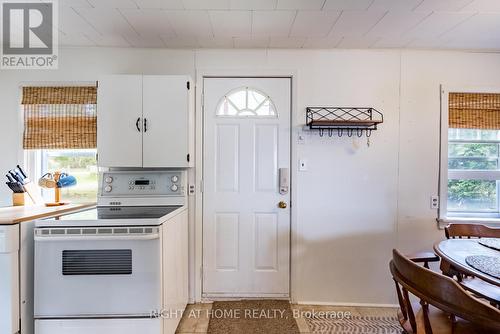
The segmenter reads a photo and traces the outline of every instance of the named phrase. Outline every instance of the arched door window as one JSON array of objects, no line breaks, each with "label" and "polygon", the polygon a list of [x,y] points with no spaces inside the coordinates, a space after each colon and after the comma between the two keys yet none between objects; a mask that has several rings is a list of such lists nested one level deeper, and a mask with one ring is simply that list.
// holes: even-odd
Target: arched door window
[{"label": "arched door window", "polygon": [[219,103],[215,114],[222,117],[226,116],[235,117],[277,117],[277,112],[275,107],[269,96],[258,90],[248,87],[240,87],[230,92],[223,97]]}]

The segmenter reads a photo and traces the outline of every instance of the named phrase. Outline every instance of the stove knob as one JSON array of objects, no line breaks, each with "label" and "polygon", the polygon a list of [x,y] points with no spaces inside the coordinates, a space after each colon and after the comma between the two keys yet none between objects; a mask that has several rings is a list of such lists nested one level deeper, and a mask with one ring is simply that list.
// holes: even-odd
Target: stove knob
[{"label": "stove knob", "polygon": [[105,182],[108,183],[112,183],[113,179],[111,176],[109,176],[105,178]]},{"label": "stove knob", "polygon": [[174,192],[176,192],[178,190],[178,186],[175,184],[174,184],[169,188]]},{"label": "stove knob", "polygon": [[171,177],[171,181],[174,183],[178,182],[178,176],[175,175]]},{"label": "stove knob", "polygon": [[108,185],[104,188],[105,192],[111,192],[112,188],[112,186],[110,185]]}]

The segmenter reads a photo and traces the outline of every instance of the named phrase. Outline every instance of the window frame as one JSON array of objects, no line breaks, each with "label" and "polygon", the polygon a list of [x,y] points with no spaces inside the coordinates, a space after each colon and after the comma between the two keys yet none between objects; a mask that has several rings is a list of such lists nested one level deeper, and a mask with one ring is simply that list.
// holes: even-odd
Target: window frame
[{"label": "window frame", "polygon": [[[439,175],[439,183],[438,187],[439,199],[438,220],[443,221],[448,221],[455,220],[475,222],[480,221],[494,221],[500,223],[500,170],[452,170],[451,174],[458,178],[467,179],[496,180],[497,198],[497,207],[499,212],[487,212],[481,213],[475,212],[466,213],[468,212],[460,213],[456,212],[451,215],[448,215],[447,205],[448,201],[448,181],[450,173],[448,169],[448,151],[449,139],[448,135],[449,125],[449,94],[454,92],[465,93],[500,93],[500,87],[468,86],[470,87],[456,86],[448,86],[440,85],[440,92],[441,108],[440,128]],[[500,144],[500,140],[477,140],[463,141],[469,143],[491,143]]]},{"label": "window frame", "polygon": [[42,158],[41,150],[24,150],[24,160],[25,170],[27,173],[29,178],[37,183],[41,176],[42,176],[40,167],[43,165]]}]

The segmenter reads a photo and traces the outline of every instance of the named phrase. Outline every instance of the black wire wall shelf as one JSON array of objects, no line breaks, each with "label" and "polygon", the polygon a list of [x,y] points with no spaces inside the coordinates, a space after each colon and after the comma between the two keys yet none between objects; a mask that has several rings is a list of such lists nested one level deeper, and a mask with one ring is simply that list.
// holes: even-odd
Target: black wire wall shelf
[{"label": "black wire wall shelf", "polygon": [[370,107],[306,107],[306,127],[311,130],[317,130],[320,136],[324,136],[325,132],[331,137],[335,132],[341,138],[344,134],[351,138],[354,134],[359,137],[363,137],[363,131],[367,138],[371,136],[373,130],[377,130],[377,126],[383,122],[383,114],[375,109]]}]

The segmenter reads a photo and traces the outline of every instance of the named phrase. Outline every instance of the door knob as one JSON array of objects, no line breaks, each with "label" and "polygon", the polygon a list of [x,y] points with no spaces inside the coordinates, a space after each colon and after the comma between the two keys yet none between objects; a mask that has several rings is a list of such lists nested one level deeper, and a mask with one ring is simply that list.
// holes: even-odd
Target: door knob
[{"label": "door knob", "polygon": [[278,203],[278,207],[282,209],[288,208],[287,207],[287,203],[283,201],[281,201]]}]

